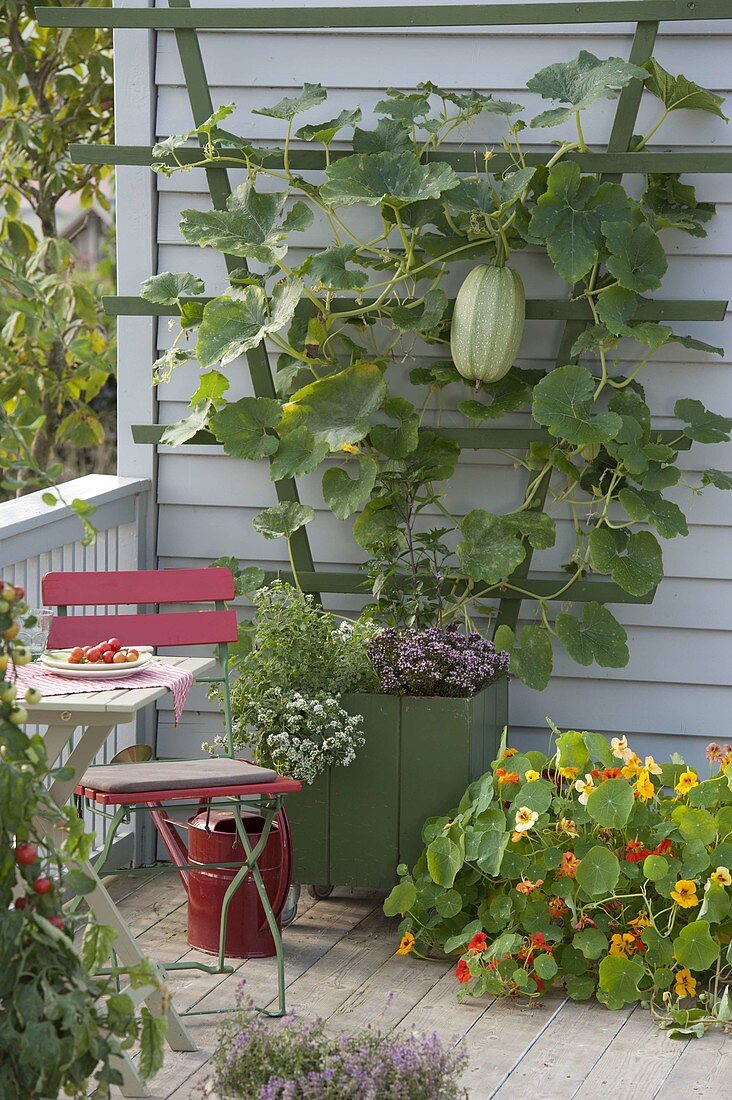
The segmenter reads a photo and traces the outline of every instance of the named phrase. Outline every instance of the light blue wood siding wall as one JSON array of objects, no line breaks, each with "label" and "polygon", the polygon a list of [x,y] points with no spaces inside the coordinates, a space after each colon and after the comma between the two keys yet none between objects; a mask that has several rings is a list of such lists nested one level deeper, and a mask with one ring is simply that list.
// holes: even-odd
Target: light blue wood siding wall
[{"label": "light blue wood siding wall", "polygon": [[[732,597],[732,505],[729,497],[713,489],[697,499],[686,487],[669,492],[690,514],[690,536],[663,543],[667,576],[652,606],[611,608],[628,627],[632,662],[625,670],[581,669],[559,651],[550,688],[540,695],[514,683],[511,700],[512,740],[524,747],[546,743],[545,714],[560,725],[632,734],[644,749],[660,755],[676,749],[699,761],[706,741],[731,739]],[[239,106],[229,125],[238,132],[274,143],[282,138],[281,123],[249,111],[291,93],[306,81],[321,81],[330,91],[328,103],[312,112],[312,118],[334,116],[342,107],[360,105],[367,121],[385,86],[411,87],[428,78],[446,87],[489,90],[527,104],[527,118],[538,111],[540,101],[523,90],[530,75],[551,61],[572,59],[582,47],[600,56],[628,56],[631,26],[586,28],[410,32],[210,33],[199,36],[215,105],[235,101]],[[160,448],[157,461],[158,551],[160,566],[200,565],[223,553],[270,567],[286,563],[285,545],[266,541],[251,531],[251,517],[276,499],[265,465],[234,461],[215,448],[187,448],[176,451]],[[643,372],[657,427],[672,427],[674,401],[692,395],[717,410],[732,414],[732,318],[720,324],[700,323],[676,327],[729,350],[721,361],[674,346]],[[732,181],[722,176],[691,177],[701,199],[718,203],[718,214],[705,240],[668,233],[670,261],[663,292],[666,297],[728,297],[732,283]],[[149,232],[157,242],[157,270],[190,270],[204,277],[210,292],[224,287],[224,266],[220,255],[184,245],[176,229],[181,209],[210,205],[201,172],[158,179],[157,214],[149,220]],[[661,63],[727,96],[732,88],[732,23],[663,25],[655,55]],[[446,500],[458,516],[479,504],[500,510],[512,507],[523,477],[508,458],[491,452],[465,451]],[[173,35],[161,32],[154,41],[154,130],[159,139],[190,128],[191,117]],[[357,567],[361,557],[347,525],[337,522],[323,504],[317,475],[300,480],[301,497],[319,512],[309,531],[317,565],[323,568]],[[714,117],[680,112],[666,123],[655,148],[730,149],[732,129]],[[173,730],[168,710],[161,713],[161,753],[173,755],[197,748],[216,722],[203,691],[197,691],[179,730]],[[533,368],[554,362],[560,327],[552,323],[528,323],[519,363]],[[545,259],[528,250],[514,259],[530,296],[563,294],[564,288]],[[198,368],[183,367],[158,394],[160,420],[167,423],[183,416]],[[138,344],[120,348],[120,385],[131,393],[147,391],[151,367]],[[692,476],[708,465],[732,472],[732,445],[694,446],[681,460]],[[559,566],[572,537],[568,514],[557,508],[558,548],[534,557],[535,569],[550,572]],[[609,102],[591,110],[585,133],[592,146],[606,143],[614,109]],[[463,139],[491,149],[499,137],[495,118],[479,119]],[[232,399],[252,392],[244,362],[229,366]],[[390,369],[391,390],[407,393],[410,362]],[[319,219],[301,239],[307,248],[326,242]],[[441,414],[443,425],[464,422],[452,409],[462,395],[449,399]],[[643,102],[638,129],[641,133],[656,116],[655,102]],[[129,37],[118,35],[122,68],[143,62],[127,54]],[[121,451],[122,475],[138,451],[126,438]],[[327,602],[334,611],[353,611],[356,602],[338,597]],[[172,338],[164,321],[157,326],[157,347],[162,350]],[[416,345],[411,359],[429,358],[435,350]],[[528,148],[547,133],[528,130],[524,136]],[[132,294],[128,270],[121,269],[121,285]],[[134,169],[134,178],[145,187],[145,169]]]}]

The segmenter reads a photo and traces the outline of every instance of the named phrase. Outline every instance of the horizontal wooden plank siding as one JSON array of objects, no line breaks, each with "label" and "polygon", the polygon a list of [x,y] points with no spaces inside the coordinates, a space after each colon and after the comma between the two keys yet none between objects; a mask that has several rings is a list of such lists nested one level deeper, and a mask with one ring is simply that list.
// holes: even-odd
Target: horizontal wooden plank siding
[{"label": "horizontal wooden plank siding", "polygon": [[[667,577],[652,604],[613,607],[630,632],[631,662],[627,670],[580,668],[557,651],[554,679],[542,695],[514,683],[511,690],[512,739],[522,747],[546,745],[545,714],[561,725],[628,733],[657,757],[678,750],[699,764],[706,739],[727,740],[732,693],[729,672],[732,655],[732,502],[715,489],[698,498],[683,484],[667,494],[689,514],[690,535],[663,543]],[[594,22],[606,4],[569,5],[576,13],[571,23],[520,27],[460,26],[456,4],[454,26],[412,30],[405,27],[202,31],[199,37],[215,106],[234,101],[238,107],[228,124],[232,130],[274,145],[283,137],[281,122],[249,112],[291,93],[305,81],[320,81],[329,89],[329,101],[311,118],[328,117],[347,106],[360,105],[366,125],[386,86],[409,89],[430,78],[445,87],[486,89],[526,104],[527,119],[547,104],[522,89],[537,69],[587,49],[600,56],[628,56],[633,25]],[[219,447],[157,448],[158,550],[160,567],[199,566],[224,553],[271,570],[287,567],[284,545],[261,538],[251,528],[252,515],[277,501],[266,464],[243,463],[226,457]],[[675,322],[675,329],[728,349],[717,359],[673,345],[643,372],[643,381],[660,430],[674,427],[673,403],[687,395],[732,415],[732,313],[720,321]],[[717,202],[718,215],[706,239],[666,233],[669,267],[662,292],[665,298],[727,299],[732,285],[732,177],[699,172],[690,176],[701,200]],[[698,23],[662,22],[655,54],[661,64],[718,92],[732,107],[732,20],[716,20],[723,7],[695,5],[710,17]],[[157,212],[146,247],[157,245],[157,270],[188,270],[204,277],[208,295],[223,289],[226,269],[219,254],[185,245],[176,230],[182,209],[210,207],[203,172],[195,171],[157,180]],[[512,507],[525,477],[508,455],[485,450],[464,450],[446,501],[458,517],[479,504],[501,511]],[[124,142],[140,148],[190,127],[192,120],[173,32],[155,31],[155,110],[151,130],[125,131]],[[356,571],[363,557],[351,538],[350,523],[338,523],[324,506],[318,474],[298,480],[301,499],[317,510],[309,532],[317,569]],[[648,151],[732,154],[732,129],[710,114],[674,112]],[[185,720],[175,729],[166,703],[161,708],[159,749],[165,756],[194,751],[217,730],[218,720],[203,690],[192,693]],[[567,297],[567,289],[545,258],[528,248],[514,259],[531,298]],[[562,320],[532,320],[527,326],[518,362],[532,368],[550,365],[561,335]],[[197,365],[189,364],[158,390],[159,422],[168,424],[185,414],[187,400],[196,385]],[[680,465],[691,480],[709,465],[732,473],[732,444],[707,447],[696,445],[681,455]],[[554,576],[571,544],[571,516],[556,506],[557,549],[534,554],[533,569],[540,578]],[[499,149],[499,119],[486,115],[447,147],[458,154],[473,146]],[[150,365],[132,349],[120,347],[120,385],[142,390],[150,385]],[[603,101],[589,112],[584,131],[593,150],[603,149],[610,132],[615,104]],[[390,369],[390,391],[407,396],[409,367],[441,356],[434,348],[416,343],[410,362]],[[295,267],[309,249],[326,244],[324,221],[318,216],[289,253]],[[231,400],[253,392],[245,363],[236,361],[227,367]],[[548,140],[570,135],[559,131],[526,130],[521,139],[529,152],[547,152]],[[447,391],[440,414],[443,427],[466,426],[455,406],[465,396]],[[352,614],[364,601],[358,596],[329,594],[323,602],[334,611]],[[116,34],[118,66],[134,65],[129,30]],[[161,351],[173,340],[166,316],[149,321]],[[647,129],[658,115],[658,104],[644,96],[636,131]],[[150,445],[132,445],[128,421],[122,463]],[[470,265],[456,265],[447,288],[455,290]],[[367,230],[372,214],[354,210],[353,225]],[[280,1],[267,9],[272,21],[286,22]],[[126,295],[137,293],[123,269],[119,283]],[[528,427],[527,416],[513,415],[504,426]],[[577,7],[597,9],[581,23],[576,21]],[[431,10],[410,0],[415,18]],[[315,9],[302,3],[299,15],[305,20]],[[332,0],[334,23],[344,5]],[[125,169],[146,180],[144,167]],[[231,172],[232,184],[242,182],[243,173]],[[182,8],[165,18],[187,18]],[[643,9],[650,18],[654,4],[647,0]],[[197,0],[197,9],[217,6]],[[427,421],[438,413],[431,403]]]}]

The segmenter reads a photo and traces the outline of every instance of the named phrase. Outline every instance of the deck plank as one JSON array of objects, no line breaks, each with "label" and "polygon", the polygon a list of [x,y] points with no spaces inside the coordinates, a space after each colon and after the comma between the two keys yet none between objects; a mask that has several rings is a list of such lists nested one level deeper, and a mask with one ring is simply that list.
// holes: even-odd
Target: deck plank
[{"label": "deck plank", "polygon": [[[686,1043],[669,1039],[649,1013],[637,1006],[573,1096],[573,1100],[593,1100],[610,1092],[619,1097],[631,1097],[635,1100],[652,1100],[656,1096],[683,1053]],[[666,1092],[664,1087],[662,1094],[665,1100]]]},{"label": "deck plank", "polygon": [[[569,1000],[526,1053],[494,1095],[497,1100],[523,1100],[539,1080],[546,1097],[571,1098],[608,1047],[631,1013],[630,1007],[613,1013],[594,1002],[578,1004]],[[572,1036],[570,1047],[567,1043],[568,1035]]]},{"label": "deck plank", "polygon": [[413,1033],[421,1035],[437,1034],[442,1041],[452,1045],[462,1040],[478,1020],[493,1005],[493,1000],[487,998],[482,1000],[467,998],[460,1003],[456,998],[460,988],[454,976],[454,968],[451,964],[449,969],[427,992],[403,1018],[394,1029],[397,1034],[406,1035]]},{"label": "deck plank", "polygon": [[716,1031],[706,1035],[703,1039],[689,1042],[667,1078],[662,1083],[655,1095],[660,1100],[719,1100],[730,1092],[730,1078],[732,1074],[732,1035]]},{"label": "deck plank", "polygon": [[[497,999],[480,1017],[460,1043],[469,1058],[468,1067],[461,1081],[471,1097],[488,1099],[494,1095],[531,1047],[551,1024],[565,1003],[565,998],[558,993],[552,993],[538,1002],[527,1006]],[[542,1100],[550,1100],[550,1094],[542,1092]]]},{"label": "deck plank", "polygon": [[[719,1032],[687,1045],[670,1040],[641,1008],[610,1012],[595,1004],[575,1004],[555,990],[535,1006],[524,1007],[505,1001],[457,1001],[452,965],[395,957],[396,922],[383,917],[381,896],[363,891],[337,891],[330,899],[317,902],[303,894],[296,921],[285,932],[288,1005],[305,1018],[323,1016],[333,1033],[348,1033],[367,1023],[402,1034],[436,1032],[445,1042],[464,1048],[470,1061],[463,1080],[469,1100],[518,1100],[533,1094],[543,1100],[596,1100],[609,1094],[628,1100],[714,1100],[727,1093],[732,1066],[732,1040]],[[211,957],[187,948],[185,895],[176,876],[167,874],[139,880],[111,880],[115,895],[146,951],[165,962],[179,959],[211,961]],[[233,1007],[241,979],[257,1004],[272,1003],[276,985],[273,960],[238,960],[232,975],[170,972],[169,986],[178,1010]],[[165,1065],[151,1086],[153,1100],[200,1100],[209,1073],[207,1066],[223,1016],[192,1015],[186,1021],[201,1049],[192,1053],[166,1053]]]}]

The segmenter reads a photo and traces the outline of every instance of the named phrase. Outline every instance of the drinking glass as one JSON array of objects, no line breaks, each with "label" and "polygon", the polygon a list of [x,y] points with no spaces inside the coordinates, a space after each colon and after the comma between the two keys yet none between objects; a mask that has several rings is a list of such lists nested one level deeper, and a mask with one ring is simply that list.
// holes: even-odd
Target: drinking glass
[{"label": "drinking glass", "polygon": [[23,644],[28,647],[34,660],[38,658],[45,650],[54,612],[53,608],[31,608],[28,613],[29,617],[33,617],[37,620],[33,626],[22,626],[17,639]]}]

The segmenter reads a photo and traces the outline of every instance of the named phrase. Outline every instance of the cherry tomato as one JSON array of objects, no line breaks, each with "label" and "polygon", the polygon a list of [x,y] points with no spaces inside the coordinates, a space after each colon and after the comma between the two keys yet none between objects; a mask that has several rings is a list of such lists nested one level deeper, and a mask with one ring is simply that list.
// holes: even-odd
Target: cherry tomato
[{"label": "cherry tomato", "polygon": [[86,655],[87,659],[91,663],[96,663],[100,660],[101,654],[99,648],[93,647],[88,650]]},{"label": "cherry tomato", "polygon": [[15,899],[14,905],[15,909],[20,910],[25,909],[28,905],[28,899],[26,896],[22,896]]},{"label": "cherry tomato", "polygon": [[25,693],[24,699],[29,705],[34,706],[38,704],[41,700],[42,696],[41,692],[36,688],[28,688]]},{"label": "cherry tomato", "polygon": [[112,650],[106,650],[102,655],[102,659],[104,663],[109,664],[113,662],[114,654]]},{"label": "cherry tomato", "polygon": [[27,866],[32,864],[37,860],[38,856],[37,848],[33,844],[27,843],[23,843],[16,846],[15,851],[15,859],[18,864],[22,866]]},{"label": "cherry tomato", "polygon": [[113,663],[118,664],[125,663],[126,659],[125,654],[121,652],[115,652],[113,656]]},{"label": "cherry tomato", "polygon": [[139,659],[139,652],[134,649],[127,650],[125,661],[130,662],[135,661]]},{"label": "cherry tomato", "polygon": [[81,647],[77,646],[70,651],[69,658],[70,661],[80,661],[85,654],[85,650]]},{"label": "cherry tomato", "polygon": [[64,925],[63,918],[58,915],[53,914],[47,918],[50,924],[51,924],[56,928],[63,931]]},{"label": "cherry tomato", "polygon": [[118,638],[114,637],[109,639],[108,643],[112,650],[115,652],[119,651],[122,647],[122,643]]},{"label": "cherry tomato", "polygon": [[47,876],[40,876],[34,881],[33,888],[36,893],[40,895],[45,895],[50,893],[53,888],[53,883]]},{"label": "cherry tomato", "polygon": [[25,597],[25,590],[22,586],[14,585],[14,590],[16,599],[21,600]]},{"label": "cherry tomato", "polygon": [[102,642],[98,647],[102,655],[108,652],[114,652],[108,642]]}]

